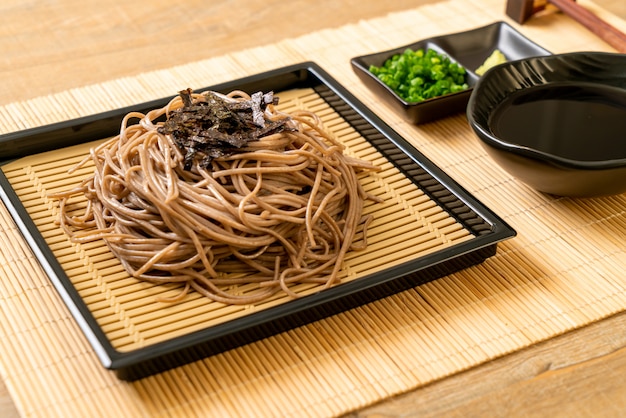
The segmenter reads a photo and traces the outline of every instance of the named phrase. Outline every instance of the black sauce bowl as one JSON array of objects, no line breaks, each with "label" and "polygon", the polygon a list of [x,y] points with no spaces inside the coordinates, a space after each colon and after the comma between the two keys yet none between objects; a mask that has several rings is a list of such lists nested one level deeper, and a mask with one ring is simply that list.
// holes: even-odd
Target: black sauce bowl
[{"label": "black sauce bowl", "polygon": [[[558,135],[558,128],[566,129],[565,124],[576,122],[573,118],[588,117],[584,114],[564,118],[557,115],[558,107],[549,108],[537,118],[521,122],[541,126],[542,121],[560,120],[552,126],[534,138],[516,138],[514,143],[496,134],[494,117],[511,95],[517,95],[532,88],[551,89],[560,89],[555,100],[563,100],[577,88],[586,89],[598,89],[607,97],[622,98],[609,104],[626,113],[626,54],[619,54],[599,52],[575,52],[522,59],[502,64],[485,73],[474,87],[467,106],[467,116],[469,124],[490,156],[512,176],[541,192],[563,196],[580,197],[593,197],[626,193],[626,130],[610,137],[610,141],[592,134],[576,136]],[[619,127],[624,126],[626,118],[615,118],[607,122]]]}]

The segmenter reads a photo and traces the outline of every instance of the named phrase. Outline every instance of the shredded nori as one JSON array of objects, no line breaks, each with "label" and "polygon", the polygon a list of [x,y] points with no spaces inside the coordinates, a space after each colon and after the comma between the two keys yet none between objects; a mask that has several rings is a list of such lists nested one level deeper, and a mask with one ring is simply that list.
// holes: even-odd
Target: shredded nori
[{"label": "shredded nori", "polygon": [[183,102],[183,107],[170,112],[166,121],[158,130],[162,134],[170,135],[176,145],[184,155],[184,169],[189,170],[196,159],[200,159],[201,167],[207,167],[213,159],[233,154],[250,142],[271,134],[291,130],[287,123],[291,119],[287,117],[279,120],[270,120],[265,117],[265,110],[269,104],[278,104],[278,97],[274,96],[273,92],[257,92],[251,95],[249,100],[241,101],[234,101],[228,100],[212,92],[206,92],[200,97],[192,97],[192,89],[187,89],[179,92]]}]

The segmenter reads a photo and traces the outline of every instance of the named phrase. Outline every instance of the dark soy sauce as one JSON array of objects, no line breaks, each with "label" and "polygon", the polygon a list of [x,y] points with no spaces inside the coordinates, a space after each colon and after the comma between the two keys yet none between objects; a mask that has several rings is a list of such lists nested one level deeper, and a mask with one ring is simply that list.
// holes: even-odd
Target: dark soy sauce
[{"label": "dark soy sauce", "polygon": [[492,132],[498,137],[507,142],[578,161],[593,161],[626,158],[626,90],[592,83],[565,83],[533,87],[515,92],[496,109],[489,122]]}]

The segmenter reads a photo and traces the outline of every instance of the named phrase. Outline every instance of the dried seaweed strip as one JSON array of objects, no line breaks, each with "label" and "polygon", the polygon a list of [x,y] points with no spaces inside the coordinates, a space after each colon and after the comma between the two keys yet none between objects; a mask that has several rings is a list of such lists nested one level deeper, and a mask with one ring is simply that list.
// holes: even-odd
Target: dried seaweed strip
[{"label": "dried seaweed strip", "polygon": [[204,167],[208,166],[213,159],[232,154],[244,147],[250,142],[271,134],[294,129],[287,126],[288,118],[277,120],[270,120],[265,117],[265,111],[268,105],[276,105],[279,99],[270,92],[265,93],[261,92],[254,93],[249,100],[237,101],[230,100],[212,92],[206,92],[202,96],[194,98],[190,89],[179,92],[184,106],[169,113],[166,121],[159,129],[160,133],[170,135],[175,143],[181,150],[185,156],[185,168],[190,169],[195,158],[200,158]]}]

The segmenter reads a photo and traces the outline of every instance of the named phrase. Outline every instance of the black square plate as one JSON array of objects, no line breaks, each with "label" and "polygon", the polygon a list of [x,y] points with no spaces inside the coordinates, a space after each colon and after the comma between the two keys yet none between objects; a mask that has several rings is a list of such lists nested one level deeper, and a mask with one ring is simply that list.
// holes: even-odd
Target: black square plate
[{"label": "black square plate", "polygon": [[[393,266],[269,308],[133,350],[121,352],[114,347],[61,266],[9,181],[5,170],[0,169],[0,195],[48,276],[84,333],[104,367],[115,371],[120,379],[134,380],[234,348],[416,286],[478,263],[495,254],[498,243],[515,235],[515,231],[500,218],[477,200],[388,126],[315,63],[307,62],[214,86],[209,89],[227,93],[236,89],[251,92],[272,90],[276,92],[302,88],[312,89],[359,134],[402,174],[434,202],[446,216],[461,224],[471,238],[425,255],[411,258]],[[83,118],[6,135],[0,138],[0,156],[14,158],[28,155],[30,150],[55,149],[117,135],[122,117],[132,110],[143,112],[164,106],[171,98],[159,100]]]}]

